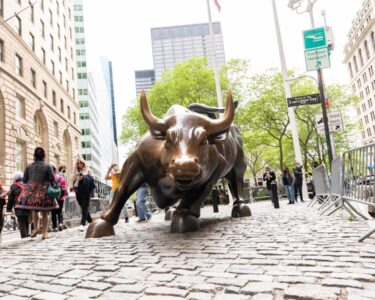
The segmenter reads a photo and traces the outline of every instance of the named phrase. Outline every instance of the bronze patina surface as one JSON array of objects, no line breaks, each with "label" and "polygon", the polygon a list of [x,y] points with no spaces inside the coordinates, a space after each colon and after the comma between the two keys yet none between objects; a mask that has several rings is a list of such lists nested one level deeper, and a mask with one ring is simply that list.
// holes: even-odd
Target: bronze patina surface
[{"label": "bronze patina surface", "polygon": [[224,115],[217,119],[212,119],[177,105],[173,105],[168,111],[163,119],[156,118],[151,112],[144,92],[141,93],[141,109],[142,115],[149,127],[149,131],[142,137],[135,150],[124,163],[120,177],[119,186],[109,207],[99,219],[90,224],[86,233],[86,237],[100,237],[114,235],[113,226],[117,223],[122,209],[129,197],[145,182],[149,185],[152,196],[156,204],[161,208],[167,208],[179,202],[178,206],[172,217],[171,226],[171,232],[187,232],[199,229],[200,204],[202,200],[206,198],[217,181],[222,177],[227,177],[230,189],[235,199],[231,217],[251,216],[250,207],[243,203],[242,190],[243,178],[246,167],[241,139],[237,130],[232,124],[235,111],[231,91],[227,92],[227,100]]}]

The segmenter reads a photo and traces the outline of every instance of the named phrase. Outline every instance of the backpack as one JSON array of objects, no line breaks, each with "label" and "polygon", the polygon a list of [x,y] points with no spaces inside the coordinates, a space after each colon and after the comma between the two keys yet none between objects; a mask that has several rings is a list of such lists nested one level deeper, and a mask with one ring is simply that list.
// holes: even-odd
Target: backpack
[{"label": "backpack", "polygon": [[60,174],[57,181],[56,180],[56,185],[59,190],[60,190],[60,194],[58,198],[56,199],[58,200],[67,195],[67,191],[65,187],[64,189],[61,184],[61,180],[62,176]]},{"label": "backpack", "polygon": [[18,192],[15,195],[15,200],[14,205],[23,204],[19,202],[21,202],[21,195],[23,190],[25,189],[26,185],[24,183],[20,182],[15,182],[12,184],[18,188]]}]

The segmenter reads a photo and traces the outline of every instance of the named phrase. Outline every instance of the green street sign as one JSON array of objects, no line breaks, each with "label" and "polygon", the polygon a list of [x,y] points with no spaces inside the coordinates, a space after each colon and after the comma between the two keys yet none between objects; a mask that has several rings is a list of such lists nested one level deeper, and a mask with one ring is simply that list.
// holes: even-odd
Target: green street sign
[{"label": "green street sign", "polygon": [[311,49],[322,47],[327,45],[326,40],[325,31],[324,27],[319,27],[321,28],[316,28],[307,30],[303,32],[304,42],[305,48],[306,50]]},{"label": "green street sign", "polygon": [[306,69],[307,71],[311,71],[319,69],[328,68],[330,67],[330,59],[329,50],[327,46],[319,48],[305,50],[305,55]]}]

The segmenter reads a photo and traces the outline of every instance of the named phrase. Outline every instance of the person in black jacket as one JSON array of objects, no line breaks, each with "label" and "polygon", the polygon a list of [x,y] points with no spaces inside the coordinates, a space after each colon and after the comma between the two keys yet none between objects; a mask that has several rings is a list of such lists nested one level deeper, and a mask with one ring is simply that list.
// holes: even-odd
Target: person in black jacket
[{"label": "person in black jacket", "polygon": [[303,197],[302,188],[303,178],[303,174],[302,167],[299,162],[296,162],[296,165],[294,169],[293,168],[294,176],[294,185],[295,201],[297,204],[298,193],[300,194],[300,198],[301,202],[304,202]]},{"label": "person in black jacket", "polygon": [[265,173],[263,175],[263,181],[267,182],[266,183],[266,186],[269,194],[271,198],[272,203],[273,202],[271,188],[271,183],[276,180],[276,176],[274,171],[269,168],[271,167],[267,166],[265,168]]},{"label": "person in black jacket", "polygon": [[[9,195],[8,194],[7,212],[11,212],[17,203],[22,190],[25,186],[22,181],[23,180],[23,176],[22,172],[18,171],[12,174],[13,180],[13,184],[11,185]],[[29,222],[30,210],[20,209],[15,209],[15,215],[16,215],[19,227],[21,238],[25,238],[29,236]]]}]

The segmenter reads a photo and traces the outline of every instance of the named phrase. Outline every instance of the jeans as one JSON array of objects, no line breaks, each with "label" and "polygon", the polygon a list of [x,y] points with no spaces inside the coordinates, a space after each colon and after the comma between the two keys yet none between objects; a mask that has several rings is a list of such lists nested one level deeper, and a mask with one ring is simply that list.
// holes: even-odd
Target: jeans
[{"label": "jeans", "polygon": [[57,201],[59,205],[59,209],[51,211],[52,219],[53,228],[57,228],[57,220],[58,218],[58,223],[61,224],[63,223],[63,216],[62,211],[64,203],[64,201],[62,200],[57,200]]},{"label": "jeans", "polygon": [[20,232],[21,238],[25,238],[29,236],[29,216],[27,215],[23,216],[17,216],[18,223]]},{"label": "jeans", "polygon": [[287,195],[288,199],[289,199],[289,203],[294,203],[294,190],[293,186],[289,185],[284,185]]},{"label": "jeans", "polygon": [[91,216],[89,212],[90,199],[90,195],[84,192],[81,192],[77,191],[76,193],[76,197],[77,201],[80,206],[82,211],[82,215],[80,225],[86,226],[85,225],[87,220],[90,224],[92,221],[92,220]]},{"label": "jeans", "polygon": [[142,185],[137,191],[137,198],[136,202],[138,218],[141,219],[149,219],[151,216],[151,214],[147,205],[146,201],[147,201],[146,197],[148,190],[147,186],[146,185]]},{"label": "jeans", "polygon": [[298,194],[298,193],[300,194],[300,198],[301,202],[305,201],[303,200],[302,187],[302,183],[298,184],[294,184],[295,201],[296,202],[297,202]]}]

